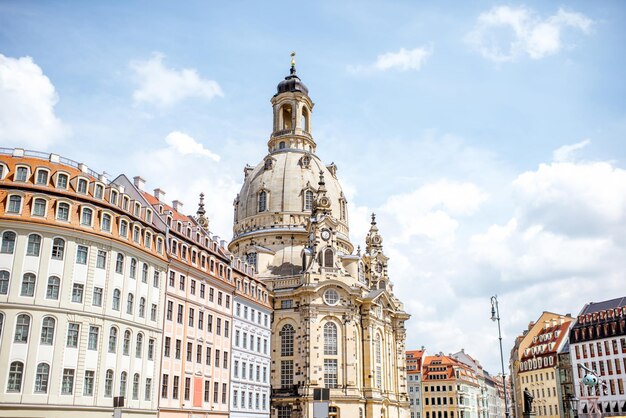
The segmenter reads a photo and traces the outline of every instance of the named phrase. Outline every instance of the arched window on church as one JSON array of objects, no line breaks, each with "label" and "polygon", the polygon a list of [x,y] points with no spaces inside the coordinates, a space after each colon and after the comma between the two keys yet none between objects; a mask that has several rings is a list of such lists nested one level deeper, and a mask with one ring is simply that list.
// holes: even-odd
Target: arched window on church
[{"label": "arched window on church", "polygon": [[332,322],[327,322],[324,326],[324,355],[337,355],[337,326]]},{"label": "arched window on church", "polygon": [[263,212],[267,210],[267,192],[265,191],[261,191],[258,196],[258,212]]},{"label": "arched window on church", "polygon": [[284,130],[293,130],[292,114],[293,116],[292,107],[290,104],[286,104],[282,106],[281,111],[281,129]]},{"label": "arched window on church", "polygon": [[301,129],[305,132],[309,132],[310,129],[309,124],[309,113],[307,108],[303,106],[302,110],[301,125]]},{"label": "arched window on church", "polygon": [[280,332],[281,348],[281,356],[293,356],[294,352],[294,337],[295,331],[292,325],[287,324],[282,327]]},{"label": "arched window on church", "polygon": [[331,268],[334,266],[334,259],[333,261],[334,254],[332,250],[333,249],[327,248],[324,252],[324,267]]},{"label": "arched window on church", "polygon": [[286,147],[286,143],[285,141],[281,141],[279,144],[279,147],[277,148],[281,149],[285,149]]},{"label": "arched window on church", "polygon": [[381,338],[380,334],[377,334],[375,344],[375,371],[376,387],[382,390],[382,345]]},{"label": "arched window on church", "polygon": [[312,210],[313,202],[313,192],[310,190],[306,190],[304,193],[304,210],[307,211]]}]

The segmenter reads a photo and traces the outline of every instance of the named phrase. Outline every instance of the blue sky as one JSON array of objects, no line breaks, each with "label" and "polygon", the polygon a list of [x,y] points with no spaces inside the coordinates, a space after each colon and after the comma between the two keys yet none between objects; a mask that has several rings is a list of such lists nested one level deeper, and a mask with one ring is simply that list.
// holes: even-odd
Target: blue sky
[{"label": "blue sky", "polygon": [[408,347],[448,353],[464,348],[495,373],[499,363],[494,325],[489,321],[489,295],[500,294],[506,347],[543,309],[576,314],[585,302],[623,296],[626,252],[626,84],[623,73],[626,66],[626,6],[621,1],[591,2],[298,2],[58,2],[0,1],[0,145],[52,151],[85,163],[99,172],[144,176],[148,189],[163,187],[169,200],[180,199],[192,213],[201,190],[212,196],[207,207],[214,233],[229,239],[233,200],[241,184],[244,164],[256,164],[264,157],[271,126],[270,99],[278,82],[288,73],[290,51],[296,50],[298,72],[314,99],[313,132],[321,159],[339,165],[339,177],[349,198],[352,241],[362,243],[371,211],[375,211],[392,261],[392,279],[413,318],[409,324]]}]

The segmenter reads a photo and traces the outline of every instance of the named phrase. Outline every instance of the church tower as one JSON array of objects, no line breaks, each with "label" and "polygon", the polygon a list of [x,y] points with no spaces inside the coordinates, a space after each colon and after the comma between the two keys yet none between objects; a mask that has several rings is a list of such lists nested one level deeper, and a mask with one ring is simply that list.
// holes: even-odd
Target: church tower
[{"label": "church tower", "polygon": [[272,323],[272,418],[313,418],[314,389],[328,388],[330,392],[329,416],[347,418],[409,418],[405,364],[405,321],[410,317],[394,294],[387,272],[388,259],[383,253],[381,237],[373,217],[364,255],[356,253],[349,237],[347,203],[338,180],[336,165],[323,163],[315,153],[317,145],[312,135],[312,117],[314,105],[307,88],[298,76],[292,54],[290,73],[279,84],[271,101],[273,109],[273,129],[268,142],[268,153],[256,167],[245,166],[244,183],[234,202],[233,239],[229,245],[230,251],[250,262],[274,295],[274,315]]}]

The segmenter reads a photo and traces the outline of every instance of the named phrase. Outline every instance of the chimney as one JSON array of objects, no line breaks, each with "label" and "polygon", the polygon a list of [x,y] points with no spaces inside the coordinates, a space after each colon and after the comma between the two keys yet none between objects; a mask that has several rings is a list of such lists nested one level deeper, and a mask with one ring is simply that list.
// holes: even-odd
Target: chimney
[{"label": "chimney", "polygon": [[180,212],[183,206],[183,204],[182,202],[178,200],[174,200],[172,203],[172,205],[175,211]]},{"label": "chimney", "polygon": [[220,240],[220,246],[225,249],[226,249],[226,244],[227,244],[226,240]]},{"label": "chimney", "polygon": [[167,193],[160,188],[156,188],[153,192],[154,197],[158,200],[161,201],[163,196]]},{"label": "chimney", "polygon": [[145,180],[142,177],[138,176],[134,176],[133,179],[134,186],[140,190],[143,190],[145,184]]}]

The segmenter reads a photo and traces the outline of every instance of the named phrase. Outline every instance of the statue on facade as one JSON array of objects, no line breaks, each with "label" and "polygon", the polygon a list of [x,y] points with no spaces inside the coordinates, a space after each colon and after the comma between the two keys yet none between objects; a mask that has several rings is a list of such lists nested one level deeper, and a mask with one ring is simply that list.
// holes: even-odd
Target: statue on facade
[{"label": "statue on facade", "polygon": [[524,414],[528,414],[532,413],[532,405],[534,398],[528,389],[526,387],[523,393],[524,401]]}]

